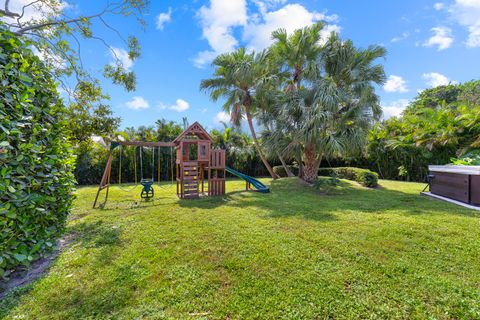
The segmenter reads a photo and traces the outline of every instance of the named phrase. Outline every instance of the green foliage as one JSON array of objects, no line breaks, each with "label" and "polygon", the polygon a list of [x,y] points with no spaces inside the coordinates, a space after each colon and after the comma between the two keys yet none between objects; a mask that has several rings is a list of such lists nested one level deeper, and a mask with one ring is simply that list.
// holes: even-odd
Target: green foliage
[{"label": "green foliage", "polygon": [[216,101],[222,97],[225,101],[223,109],[229,113],[231,117],[231,121],[234,125],[239,126],[242,118],[245,117],[248,123],[253,142],[262,161],[272,177],[276,177],[261,147],[256,134],[253,119],[260,105],[258,101],[260,97],[256,93],[263,91],[262,87],[268,86],[271,77],[275,77],[276,71],[271,69],[272,65],[269,62],[268,57],[265,51],[259,53],[251,52],[250,54],[246,48],[242,47],[233,52],[222,54],[216,57],[212,63],[215,68],[214,77],[202,80],[199,87],[203,91],[208,92],[212,101]]},{"label": "green foliage", "polygon": [[0,276],[7,277],[11,270],[18,266],[27,266],[53,247],[57,236],[61,234],[71,205],[74,180],[71,172],[73,160],[64,130],[65,107],[58,96],[56,85],[43,64],[20,40],[9,32],[0,29],[0,200]]},{"label": "green foliage", "polygon": [[352,167],[339,167],[335,168],[320,168],[317,175],[324,176],[329,176],[336,175],[338,178],[352,180],[357,182],[366,187],[373,188],[378,185],[378,174],[367,169],[358,168]]},{"label": "green foliage", "polygon": [[457,158],[452,158],[451,160],[452,164],[457,165],[473,165],[477,166],[480,165],[480,150],[475,150],[468,153],[461,157]]},{"label": "green foliage", "polygon": [[[278,165],[280,166],[275,166],[274,165],[273,170],[278,176],[283,177],[287,177],[288,175],[283,165]],[[293,174],[298,175],[298,167],[291,165],[287,165],[288,168]]]},{"label": "green foliage", "polygon": [[[340,39],[337,34],[331,34],[324,45],[320,45],[317,41],[322,24],[295,31],[289,38],[282,30],[275,32],[276,41],[271,49],[272,55],[282,68],[286,68],[293,77],[290,82],[277,98],[271,111],[272,115],[265,125],[270,132],[264,136],[271,149],[276,145],[276,151],[288,158],[298,160],[304,167],[301,178],[308,182],[314,182],[318,168],[323,158],[339,156],[360,155],[367,141],[367,136],[373,122],[380,114],[379,98],[375,93],[375,84],[382,84],[385,80],[385,74],[379,59],[384,58],[386,53],[382,47],[374,46],[363,49],[355,47],[352,41]],[[298,57],[298,66],[294,61]],[[299,85],[302,78],[303,85]]]},{"label": "green foliage", "polygon": [[404,112],[401,118],[392,118],[377,124],[370,133],[368,147],[368,159],[371,168],[379,172],[382,178],[424,181],[428,171],[428,164],[448,164],[451,158],[461,157],[465,154],[480,147],[480,81],[473,81],[462,84],[443,86],[423,91]]}]

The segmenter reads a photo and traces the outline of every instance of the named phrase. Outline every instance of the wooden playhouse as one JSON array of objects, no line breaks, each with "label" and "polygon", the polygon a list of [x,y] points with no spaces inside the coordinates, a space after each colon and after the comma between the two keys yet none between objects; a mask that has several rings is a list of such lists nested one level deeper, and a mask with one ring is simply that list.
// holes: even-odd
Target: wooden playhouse
[{"label": "wooden playhouse", "polygon": [[[222,195],[225,194],[225,169],[226,171],[225,159],[226,155],[224,150],[218,148],[214,149],[211,148],[212,138],[197,121],[189,127],[173,141],[176,151],[176,172],[177,194],[179,198],[197,198],[202,194],[210,196]],[[206,192],[205,177],[208,181],[208,186]]]}]

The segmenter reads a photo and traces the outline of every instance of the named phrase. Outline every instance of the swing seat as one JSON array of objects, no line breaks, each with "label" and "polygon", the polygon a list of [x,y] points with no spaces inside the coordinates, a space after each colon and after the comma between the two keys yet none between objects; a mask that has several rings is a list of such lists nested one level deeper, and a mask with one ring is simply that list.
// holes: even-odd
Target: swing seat
[{"label": "swing seat", "polygon": [[141,192],[141,198],[143,199],[147,199],[147,200],[153,197],[154,195],[154,190],[152,186],[153,184],[153,180],[149,179],[142,179],[140,182],[140,183],[143,187],[142,191]]}]

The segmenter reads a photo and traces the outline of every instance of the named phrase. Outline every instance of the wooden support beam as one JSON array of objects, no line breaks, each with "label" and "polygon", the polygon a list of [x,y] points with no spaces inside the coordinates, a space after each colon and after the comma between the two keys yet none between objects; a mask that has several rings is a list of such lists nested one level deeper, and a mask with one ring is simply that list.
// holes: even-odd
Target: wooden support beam
[{"label": "wooden support beam", "polygon": [[135,146],[154,147],[173,147],[176,145],[172,142],[157,142],[137,141],[114,141],[116,142],[111,142],[114,143],[124,146]]}]

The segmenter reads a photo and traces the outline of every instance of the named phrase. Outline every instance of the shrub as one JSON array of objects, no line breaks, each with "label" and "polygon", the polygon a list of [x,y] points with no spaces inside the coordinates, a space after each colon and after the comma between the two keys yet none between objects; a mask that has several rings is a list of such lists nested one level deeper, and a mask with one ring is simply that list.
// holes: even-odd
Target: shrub
[{"label": "shrub", "polygon": [[[273,169],[274,173],[275,173],[281,177],[287,177],[287,174],[285,168],[282,166],[274,166]],[[287,165],[287,166],[294,175],[298,175],[298,168],[294,166],[290,165]]]},{"label": "shrub", "polygon": [[335,174],[340,178],[355,181],[366,187],[372,188],[378,186],[378,174],[369,170],[365,169],[358,168],[352,167],[340,167],[336,168],[320,168],[318,172],[319,176],[331,176]]},{"label": "shrub", "polygon": [[480,150],[474,150],[458,158],[451,158],[450,161],[455,165],[480,165]]},{"label": "shrub", "polygon": [[72,170],[73,158],[65,137],[63,120],[65,108],[58,95],[54,81],[40,60],[28,49],[26,44],[9,32],[0,28],[0,196],[0,277],[7,277],[15,267],[28,265],[33,261],[41,257],[53,247],[56,238],[62,232],[73,197],[72,192],[74,185]]}]

